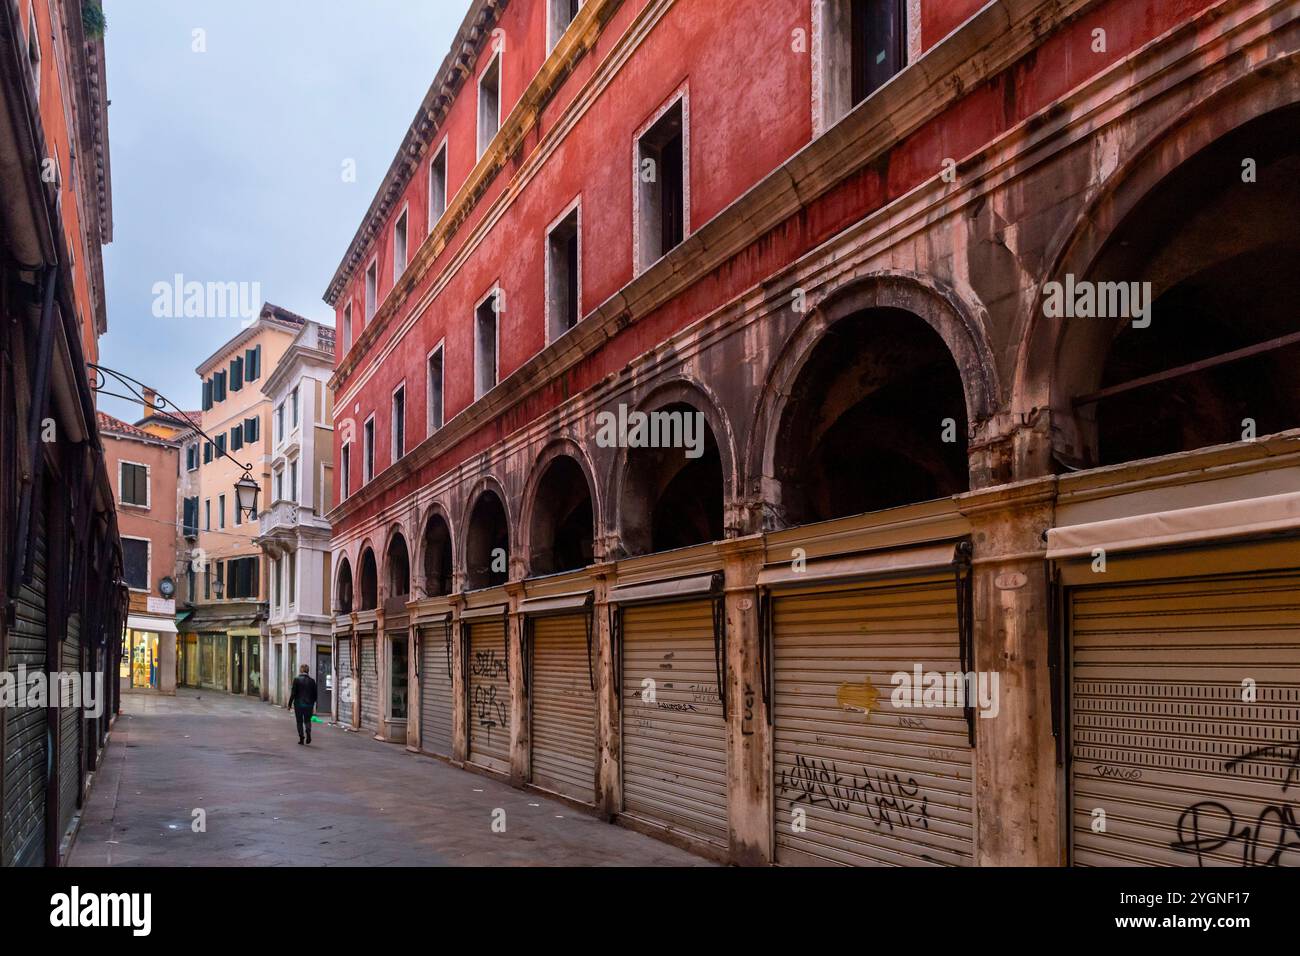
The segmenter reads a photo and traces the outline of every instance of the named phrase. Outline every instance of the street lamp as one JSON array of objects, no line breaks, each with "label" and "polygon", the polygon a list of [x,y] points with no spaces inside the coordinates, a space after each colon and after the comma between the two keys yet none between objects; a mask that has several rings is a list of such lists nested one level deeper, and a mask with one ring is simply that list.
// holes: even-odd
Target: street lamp
[{"label": "street lamp", "polygon": [[247,471],[242,478],[235,484],[236,503],[239,513],[251,520],[256,519],[258,515],[257,506],[257,500],[260,489],[258,484]]},{"label": "street lamp", "polygon": [[224,592],[224,582],[219,578],[212,584],[213,593],[218,600],[222,599]]}]

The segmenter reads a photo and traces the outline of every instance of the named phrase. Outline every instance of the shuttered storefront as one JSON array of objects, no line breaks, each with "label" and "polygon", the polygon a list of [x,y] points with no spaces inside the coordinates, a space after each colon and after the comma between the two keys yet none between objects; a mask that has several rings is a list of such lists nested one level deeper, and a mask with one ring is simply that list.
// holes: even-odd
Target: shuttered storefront
[{"label": "shuttered storefront", "polygon": [[453,660],[449,625],[440,624],[420,628],[421,663],[420,676],[421,711],[421,748],[427,752],[446,757],[452,756],[454,709],[452,669]]},{"label": "shuttered storefront", "polygon": [[589,669],[588,616],[582,613],[545,616],[530,619],[531,641],[531,675],[529,687],[531,710],[532,782],[537,786],[586,803],[594,802],[596,763],[595,721],[595,698]]},{"label": "shuttered storefront", "polygon": [[505,615],[497,613],[490,617],[473,620],[469,623],[468,684],[469,758],[472,763],[505,773],[510,771],[511,747],[510,719],[511,691],[508,680],[506,630]]},{"label": "shuttered storefront", "polygon": [[358,692],[352,673],[352,643],[350,638],[338,637],[335,664],[336,687],[335,698],[335,721],[350,726],[352,722],[352,703],[354,695]]},{"label": "shuttered storefront", "polygon": [[361,707],[360,727],[373,733],[378,732],[378,717],[380,702],[379,694],[380,690],[377,668],[377,640],[375,635],[360,637],[360,652],[358,681]]},{"label": "shuttered storefront", "polygon": [[907,578],[774,591],[771,606],[775,846],[776,862],[791,865],[967,865],[973,860],[973,760],[966,712],[962,707],[894,706],[895,674],[903,673],[914,681],[918,664],[923,674],[964,674],[955,572],[948,571]]},{"label": "shuttered storefront", "polygon": [[[80,779],[81,742],[80,735],[81,713],[78,700],[74,700],[71,706],[64,706],[60,697],[59,725],[60,729],[59,758],[60,771],[59,788],[59,833],[64,834],[76,811]],[[80,617],[76,613],[68,617],[67,638],[62,644],[61,671],[66,674],[80,673]]]},{"label": "shuttered storefront", "polygon": [[[4,768],[4,836],[2,865],[44,865],[45,792],[47,765],[47,719],[45,708],[15,706],[7,715]],[[15,624],[9,631],[6,667],[17,687],[19,668],[25,668],[27,676],[46,669],[46,566],[45,499],[39,492],[33,499],[32,519],[35,524],[32,581],[18,590],[15,603]],[[107,680],[115,680],[117,675],[108,675]]]},{"label": "shuttered storefront", "polygon": [[1073,862],[1079,865],[1300,865],[1294,819],[1300,812],[1295,776],[1300,718],[1300,570],[1282,570],[1071,589],[1068,596],[1071,654],[1071,781]]},{"label": "shuttered storefront", "polygon": [[[622,612],[621,633],[622,763],[624,812],[694,838],[726,847],[728,843],[726,726],[719,694],[718,655],[714,631],[714,603],[706,597],[687,601],[627,606]],[[654,701],[648,696],[653,685]]]}]

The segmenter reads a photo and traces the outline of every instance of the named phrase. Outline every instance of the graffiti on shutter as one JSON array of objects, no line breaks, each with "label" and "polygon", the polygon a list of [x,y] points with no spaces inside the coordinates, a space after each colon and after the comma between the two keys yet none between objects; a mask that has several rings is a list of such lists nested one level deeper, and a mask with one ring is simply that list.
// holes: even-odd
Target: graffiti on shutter
[{"label": "graffiti on shutter", "polygon": [[622,613],[622,739],[624,812],[696,838],[724,846],[728,844],[726,726],[719,689],[712,600],[629,606]]},{"label": "graffiti on shutter", "polygon": [[499,619],[476,620],[470,624],[469,693],[470,756],[472,762],[503,772],[509,772],[511,739],[510,724],[511,691],[508,680],[506,626],[503,616]]},{"label": "graffiti on shutter", "polygon": [[776,861],[793,865],[969,865],[973,859],[973,759],[965,709],[936,700],[920,707],[911,698],[894,705],[895,674],[954,674],[963,673],[955,578],[950,574],[926,579],[774,593],[772,606],[773,736]]},{"label": "graffiti on shutter", "polygon": [[360,672],[358,676],[361,706],[360,727],[376,733],[378,729],[379,695],[379,680],[377,671],[376,636],[360,637]]},{"label": "graffiti on shutter", "polygon": [[1078,866],[1144,865],[1187,866],[1300,865],[1300,619],[1300,571],[1285,571],[1073,589],[1069,594],[1071,638],[1071,784],[1073,861]]}]

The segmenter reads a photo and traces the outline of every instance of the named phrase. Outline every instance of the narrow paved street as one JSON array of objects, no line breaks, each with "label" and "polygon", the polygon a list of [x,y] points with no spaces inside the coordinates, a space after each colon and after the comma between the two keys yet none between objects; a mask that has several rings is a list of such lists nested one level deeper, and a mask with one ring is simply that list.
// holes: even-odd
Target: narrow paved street
[{"label": "narrow paved street", "polygon": [[[182,690],[176,697],[124,695],[123,708],[87,808],[70,862],[75,866],[618,865],[705,865],[695,856],[617,826],[611,826],[557,802],[330,725],[317,725],[312,746],[298,746],[291,714],[268,704],[215,693]],[[493,813],[505,810],[505,833],[493,832]],[[202,810],[207,829],[194,832],[195,810]]]}]

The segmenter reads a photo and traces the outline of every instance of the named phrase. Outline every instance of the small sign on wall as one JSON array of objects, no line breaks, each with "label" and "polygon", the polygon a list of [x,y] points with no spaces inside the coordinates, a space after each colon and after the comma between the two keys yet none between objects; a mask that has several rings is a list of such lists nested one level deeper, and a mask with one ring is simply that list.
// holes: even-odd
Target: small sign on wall
[{"label": "small sign on wall", "polygon": [[174,615],[175,611],[175,599],[164,599],[151,596],[147,598],[147,612],[153,614],[161,614]]}]

